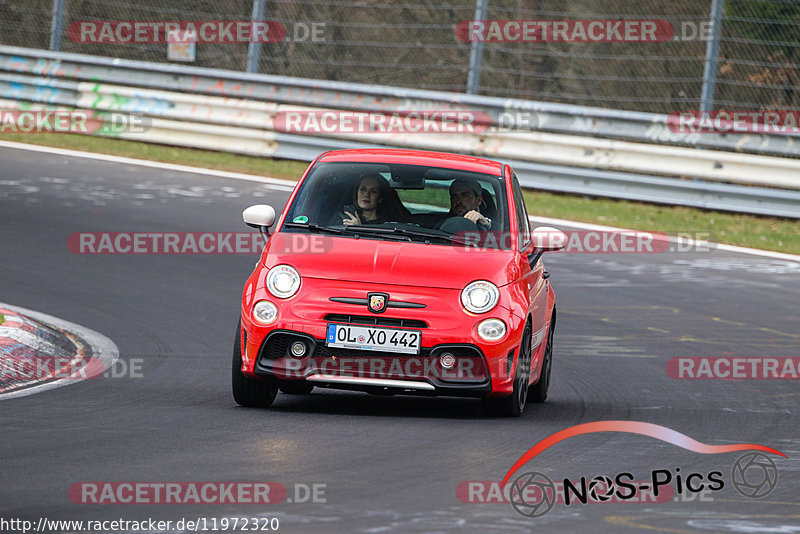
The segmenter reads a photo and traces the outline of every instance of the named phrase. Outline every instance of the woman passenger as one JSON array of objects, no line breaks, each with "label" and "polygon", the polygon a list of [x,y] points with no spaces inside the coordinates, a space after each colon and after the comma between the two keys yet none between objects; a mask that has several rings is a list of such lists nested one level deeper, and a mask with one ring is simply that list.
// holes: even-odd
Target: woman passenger
[{"label": "woman passenger", "polygon": [[342,224],[346,226],[354,224],[379,224],[387,222],[406,222],[410,213],[402,204],[396,192],[390,186],[388,180],[378,173],[372,173],[362,176],[358,186],[354,192],[353,200],[354,204],[345,206]]}]

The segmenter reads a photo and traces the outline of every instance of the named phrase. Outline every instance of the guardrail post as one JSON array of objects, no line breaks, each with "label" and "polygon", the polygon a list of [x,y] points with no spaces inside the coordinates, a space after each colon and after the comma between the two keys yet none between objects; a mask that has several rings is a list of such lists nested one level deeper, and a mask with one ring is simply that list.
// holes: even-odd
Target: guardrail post
[{"label": "guardrail post", "polygon": [[[469,67],[466,94],[477,94],[480,85],[480,81],[484,43],[481,40],[471,41],[471,46]],[[482,21],[486,20],[488,8],[488,0],[476,0],[475,21]]]},{"label": "guardrail post", "polygon": [[61,37],[63,26],[64,9],[66,0],[53,0],[53,4],[51,24],[50,42],[49,46],[50,50],[59,51],[61,50]]},{"label": "guardrail post", "polygon": [[710,34],[707,44],[700,109],[701,112],[710,112],[713,107],[720,43],[720,39],[722,28],[722,17],[724,5],[724,0],[712,0],[710,19]]},{"label": "guardrail post", "polygon": [[[261,48],[261,43],[253,40],[249,44],[248,49],[248,53],[246,71],[252,73],[258,72]],[[253,6],[251,18],[252,22],[262,21],[264,16],[265,0],[253,0]]]}]

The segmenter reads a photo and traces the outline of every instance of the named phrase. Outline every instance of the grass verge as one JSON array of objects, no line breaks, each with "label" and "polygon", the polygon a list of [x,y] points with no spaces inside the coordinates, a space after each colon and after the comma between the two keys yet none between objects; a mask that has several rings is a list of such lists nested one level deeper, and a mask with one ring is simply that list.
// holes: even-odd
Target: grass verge
[{"label": "grass verge", "polygon": [[[690,235],[716,242],[796,254],[800,254],[800,223],[795,220],[727,213],[683,207],[663,206],[637,202],[533,191],[526,191],[525,196],[529,214],[677,235]],[[279,160],[216,152],[73,134],[12,134],[0,136],[3,140],[50,146],[229,171],[297,180],[307,167],[308,163],[289,160]]]}]

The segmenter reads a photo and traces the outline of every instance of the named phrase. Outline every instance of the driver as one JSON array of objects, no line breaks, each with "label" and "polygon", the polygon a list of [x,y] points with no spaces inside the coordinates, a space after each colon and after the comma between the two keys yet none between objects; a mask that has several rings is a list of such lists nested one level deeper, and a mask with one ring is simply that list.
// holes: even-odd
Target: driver
[{"label": "driver", "polygon": [[463,217],[474,223],[482,230],[490,230],[493,221],[481,213],[484,205],[481,186],[477,181],[459,178],[452,182],[449,188],[451,207],[447,217]]}]

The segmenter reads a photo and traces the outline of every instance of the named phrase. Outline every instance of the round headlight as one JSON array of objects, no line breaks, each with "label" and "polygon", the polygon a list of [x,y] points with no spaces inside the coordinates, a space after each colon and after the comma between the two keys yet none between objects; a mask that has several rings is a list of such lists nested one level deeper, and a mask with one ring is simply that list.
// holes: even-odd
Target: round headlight
[{"label": "round headlight", "polygon": [[267,288],[272,295],[278,298],[288,298],[292,296],[300,289],[301,278],[297,270],[290,266],[286,265],[281,265],[273,268],[267,273],[266,282]]},{"label": "round headlight", "polygon": [[499,300],[499,290],[493,283],[486,281],[476,281],[467,285],[461,293],[461,301],[464,308],[473,313],[486,313],[495,307]]},{"label": "round headlight", "polygon": [[484,341],[497,341],[501,339],[505,336],[507,329],[506,325],[502,320],[493,318],[481,322],[478,326],[478,334]]},{"label": "round headlight", "polygon": [[263,324],[270,324],[276,320],[278,313],[277,307],[273,303],[263,300],[256,303],[253,308],[253,316],[256,321]]}]

